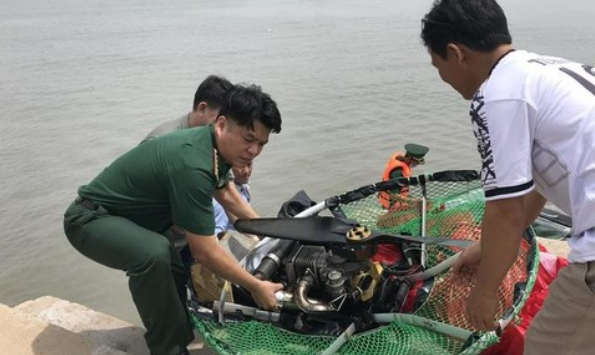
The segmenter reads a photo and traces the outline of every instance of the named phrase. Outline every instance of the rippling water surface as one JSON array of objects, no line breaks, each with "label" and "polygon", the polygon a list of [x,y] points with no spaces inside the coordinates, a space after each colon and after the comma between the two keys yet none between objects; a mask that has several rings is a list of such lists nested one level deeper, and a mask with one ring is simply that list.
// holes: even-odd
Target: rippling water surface
[{"label": "rippling water surface", "polygon": [[[420,20],[430,6],[430,0],[294,0],[146,1],[3,0],[0,6],[0,178],[0,302],[12,305],[44,295],[55,295],[140,323],[127,289],[125,275],[85,259],[69,245],[62,233],[62,212],[74,197],[78,186],[89,181],[117,156],[136,145],[145,134],[160,122],[178,117],[190,110],[197,83],[211,73],[224,75],[234,82],[259,83],[278,103],[284,119],[282,134],[273,137],[262,155],[256,161],[252,184],[255,207],[263,215],[275,215],[279,204],[302,188],[317,200],[379,180],[385,160],[406,142],[417,141],[431,146],[426,165],[416,171],[420,173],[453,168],[479,168],[479,161],[467,116],[468,104],[439,79],[419,38]],[[593,42],[595,7],[590,0],[517,0],[501,1],[508,15],[516,47],[595,64],[595,48]]]}]

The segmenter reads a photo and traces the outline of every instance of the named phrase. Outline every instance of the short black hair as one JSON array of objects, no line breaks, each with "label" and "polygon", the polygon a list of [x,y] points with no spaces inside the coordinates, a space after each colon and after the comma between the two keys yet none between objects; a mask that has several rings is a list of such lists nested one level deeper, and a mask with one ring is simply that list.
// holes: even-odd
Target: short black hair
[{"label": "short black hair", "polygon": [[204,101],[213,108],[221,108],[225,95],[229,90],[233,88],[233,84],[225,78],[215,75],[209,75],[198,87],[194,97],[193,110],[196,110],[199,104]]},{"label": "short black hair", "polygon": [[225,97],[223,104],[220,109],[219,115],[223,115],[242,126],[254,129],[254,121],[257,120],[274,133],[279,133],[281,130],[281,116],[276,104],[269,95],[263,92],[259,86],[253,85],[246,86],[238,84],[228,91]]},{"label": "short black hair", "polygon": [[445,60],[447,56],[446,48],[449,43],[463,44],[473,50],[484,52],[489,52],[504,44],[512,44],[512,38],[509,31],[506,17],[503,10],[495,0],[435,0],[430,11],[422,20],[421,38],[425,46]]}]

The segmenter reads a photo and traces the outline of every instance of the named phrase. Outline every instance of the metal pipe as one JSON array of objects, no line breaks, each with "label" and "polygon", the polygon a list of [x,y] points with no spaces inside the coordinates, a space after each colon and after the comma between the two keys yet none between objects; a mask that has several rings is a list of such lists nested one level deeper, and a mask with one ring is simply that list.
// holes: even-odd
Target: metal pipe
[{"label": "metal pipe", "polygon": [[330,355],[334,354],[338,351],[339,351],[342,346],[351,339],[356,330],[355,324],[353,323],[323,352],[322,351],[321,355]]},{"label": "metal pipe", "polygon": [[405,280],[412,281],[417,281],[426,280],[439,274],[447,270],[455,264],[456,260],[460,255],[461,251],[445,260],[439,264],[433,267],[422,272],[417,273],[403,277]]},{"label": "metal pipe", "polygon": [[246,316],[252,317],[255,319],[267,322],[278,322],[280,318],[280,313],[276,312],[272,312],[263,310],[257,308],[238,304],[234,303],[228,302],[222,305],[219,301],[213,301],[213,309],[223,313],[233,315],[238,313],[238,312]]},{"label": "metal pipe", "polygon": [[[427,207],[427,192],[426,185],[425,176],[420,179],[420,183],[422,192],[421,217],[421,237],[424,238],[426,237],[426,229],[427,217],[426,213]],[[422,243],[420,262],[422,267],[426,267],[426,247],[425,243]]]},{"label": "metal pipe", "polygon": [[326,209],[327,205],[326,200],[321,202],[320,202],[315,205],[310,207],[295,215],[294,218],[308,217],[320,212],[325,209]]},{"label": "metal pipe", "polygon": [[458,339],[465,340],[474,333],[473,332],[444,323],[411,314],[393,313],[377,313],[372,315],[374,320],[378,323],[389,323],[394,321],[398,321],[417,326],[450,336]]},{"label": "metal pipe", "polygon": [[294,292],[294,300],[296,304],[302,311],[306,313],[315,312],[324,312],[335,311],[335,307],[331,304],[308,298],[307,295],[314,283],[314,277],[308,274],[301,278]]}]

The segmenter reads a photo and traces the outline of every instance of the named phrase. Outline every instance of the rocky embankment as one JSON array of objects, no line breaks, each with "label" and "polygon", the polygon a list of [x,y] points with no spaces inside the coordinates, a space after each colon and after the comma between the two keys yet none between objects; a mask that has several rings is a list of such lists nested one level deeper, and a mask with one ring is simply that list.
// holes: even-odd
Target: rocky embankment
[{"label": "rocky embankment", "polygon": [[[109,315],[95,311],[79,304],[49,296],[45,296],[34,300],[25,302],[14,307],[10,307],[0,304],[0,354],[7,355],[150,355],[143,338],[144,328],[129,323]],[[190,346],[192,355],[208,355],[212,354],[199,339]]]}]

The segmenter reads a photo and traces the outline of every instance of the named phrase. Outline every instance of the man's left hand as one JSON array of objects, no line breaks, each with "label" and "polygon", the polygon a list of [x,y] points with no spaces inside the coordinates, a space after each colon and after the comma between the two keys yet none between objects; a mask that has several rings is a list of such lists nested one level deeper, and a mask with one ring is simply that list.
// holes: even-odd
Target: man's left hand
[{"label": "man's left hand", "polygon": [[494,331],[498,326],[498,322],[494,321],[494,319],[498,310],[499,302],[497,294],[490,292],[485,292],[474,286],[467,300],[466,310],[465,314],[466,318],[477,331]]}]

